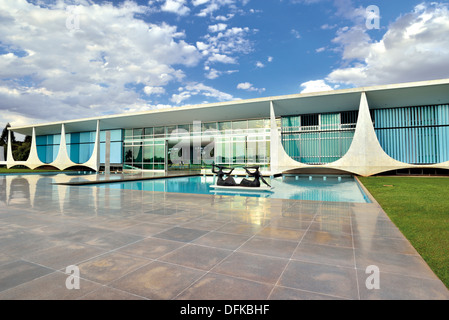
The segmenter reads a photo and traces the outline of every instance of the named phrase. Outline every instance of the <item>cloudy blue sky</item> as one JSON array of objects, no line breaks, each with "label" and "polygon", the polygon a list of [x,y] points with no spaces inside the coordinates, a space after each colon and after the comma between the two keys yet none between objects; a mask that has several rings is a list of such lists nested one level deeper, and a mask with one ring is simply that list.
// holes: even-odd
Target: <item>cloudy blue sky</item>
[{"label": "cloudy blue sky", "polygon": [[[148,1],[40,0],[0,0],[0,124],[9,122],[14,126],[187,105],[383,84],[449,78],[449,5],[447,1],[383,0],[358,1],[354,0],[152,0]],[[379,7],[379,16],[366,9],[372,5]],[[379,28],[374,24],[379,18]]]}]

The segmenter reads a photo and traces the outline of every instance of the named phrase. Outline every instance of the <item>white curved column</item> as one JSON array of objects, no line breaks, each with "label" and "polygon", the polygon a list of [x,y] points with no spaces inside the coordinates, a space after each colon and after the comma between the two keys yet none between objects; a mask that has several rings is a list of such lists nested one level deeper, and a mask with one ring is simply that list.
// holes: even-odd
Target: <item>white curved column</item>
[{"label": "white curved column", "polygon": [[430,168],[441,169],[449,169],[449,161],[444,163],[428,165],[417,165],[405,163],[394,159],[387,154],[381,146],[374,129],[365,92],[362,92],[357,125],[353,141],[347,153],[340,159],[326,166],[352,172],[365,176],[368,176],[392,170],[407,169],[415,168],[418,169],[426,169]]},{"label": "white curved column", "polygon": [[26,166],[26,162],[24,161],[15,161],[13,156],[11,138],[11,132],[12,131],[8,130],[8,137],[7,154],[6,165],[8,169],[18,165],[22,165]]},{"label": "white curved column", "polygon": [[274,105],[272,101],[270,101],[270,159],[271,175],[277,174],[287,170],[311,167],[309,165],[298,162],[291,158],[286,152],[282,144],[281,135],[278,129],[276,122],[276,117],[274,109]]},{"label": "white curved column", "polygon": [[359,114],[353,140],[346,154],[340,159],[334,162],[323,165],[310,165],[298,162],[294,160],[286,153],[281,141],[276,122],[273,103],[270,103],[271,121],[271,159],[272,163],[271,170],[271,174],[280,173],[287,170],[307,168],[324,168],[341,170],[352,173],[364,176],[368,176],[392,170],[411,168],[438,168],[449,169],[449,162],[441,164],[425,165],[414,165],[401,162],[394,159],[385,152],[378,141],[373,125],[365,92],[362,92],[359,108]]},{"label": "white curved column", "polygon": [[32,138],[31,142],[30,151],[28,158],[25,165],[31,169],[34,169],[40,166],[45,165],[45,163],[40,160],[38,155],[35,129],[33,126],[32,131]]},{"label": "white curved column", "polygon": [[98,172],[100,168],[100,122],[98,119],[97,122],[96,135],[93,153],[88,161],[80,165],[93,169],[93,170]]},{"label": "white curved column", "polygon": [[[12,144],[8,143],[7,158],[7,168],[10,168],[17,165],[22,165],[28,167],[28,168],[33,170],[40,166],[45,165],[45,163],[40,160],[38,156],[37,149],[35,129],[33,126],[32,131],[32,139],[30,148],[30,152],[27,160],[25,161],[15,161],[13,157],[12,150]],[[11,134],[9,130],[8,135],[8,140],[9,142],[11,138]]]},{"label": "white curved column", "polygon": [[387,155],[380,145],[373,125],[365,92],[362,92],[357,123],[353,139],[349,149],[345,155],[340,159],[332,163],[325,165],[326,167],[343,170],[355,173],[363,176],[367,176],[387,171],[410,167],[414,166],[396,160]]},{"label": "white curved column", "polygon": [[61,123],[61,133],[60,144],[58,154],[55,160],[49,164],[61,170],[63,170],[72,166],[73,166],[77,165],[72,161],[68,155],[67,148],[65,133],[65,125]]},{"label": "white curved column", "polygon": [[27,166],[26,161],[18,161],[14,160],[12,149],[11,136],[11,132],[12,131],[8,130],[8,139],[7,154],[6,165],[8,169],[13,167],[19,165]]},{"label": "white curved column", "polygon": [[53,162],[49,164],[61,170],[76,166],[82,166],[87,167],[94,170],[94,171],[98,171],[100,166],[100,157],[99,153],[100,149],[100,131],[99,120],[97,120],[96,136],[95,140],[94,147],[92,154],[88,161],[84,163],[79,164],[72,161],[68,155],[64,124],[61,125],[61,138],[59,150],[58,154],[56,158]]},{"label": "white curved column", "polygon": [[8,130],[8,138],[7,153],[7,157],[6,161],[7,167],[8,169],[16,165],[13,156],[12,149],[11,136],[11,132],[12,131]]},{"label": "white curved column", "polygon": [[446,162],[438,164],[430,165],[429,168],[442,169],[444,169],[449,170],[449,161]]},{"label": "white curved column", "polygon": [[[427,166],[430,168],[441,169],[445,169],[449,170],[449,161],[447,161],[445,162],[431,165]],[[449,148],[449,144],[447,147]]]}]

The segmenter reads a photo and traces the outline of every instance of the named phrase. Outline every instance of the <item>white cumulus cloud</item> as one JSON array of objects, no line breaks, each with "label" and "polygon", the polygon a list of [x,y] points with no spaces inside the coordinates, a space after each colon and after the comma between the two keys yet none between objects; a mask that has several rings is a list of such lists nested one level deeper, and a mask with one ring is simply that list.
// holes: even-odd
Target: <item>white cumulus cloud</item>
[{"label": "white cumulus cloud", "polygon": [[186,0],[166,0],[164,4],[161,6],[161,10],[164,11],[174,13],[178,15],[183,16],[187,15],[190,11],[190,10],[191,9],[186,6]]},{"label": "white cumulus cloud", "polygon": [[325,79],[330,82],[354,86],[361,86],[407,82],[445,78],[449,78],[449,17],[448,3],[423,3],[416,6],[413,11],[403,15],[390,25],[380,41],[372,41],[367,31],[358,27],[354,27],[339,31],[334,41],[341,49],[343,61],[347,65],[333,70]]},{"label": "white cumulus cloud", "polygon": [[224,101],[228,101],[236,99],[231,95],[227,93],[218,90],[212,87],[205,85],[201,83],[192,83],[178,89],[179,94],[173,94],[171,101],[179,105],[184,101],[191,98],[191,97],[200,95],[208,98],[212,98],[215,100]]},{"label": "white cumulus cloud", "polygon": [[144,90],[145,94],[150,95],[154,95],[152,94],[159,95],[163,94],[165,93],[165,89],[163,87],[159,87],[145,86],[143,90]]},{"label": "white cumulus cloud", "polygon": [[263,88],[255,88],[252,84],[248,82],[243,82],[245,83],[240,83],[237,85],[237,89],[248,91],[252,91],[263,92],[267,89]]},{"label": "white cumulus cloud", "polygon": [[301,92],[302,93],[310,93],[326,91],[330,91],[335,90],[323,80],[313,80],[301,84],[300,87],[303,88]]},{"label": "white cumulus cloud", "polygon": [[[25,118],[32,122],[52,121],[124,112],[128,110],[145,110],[151,108],[151,103],[142,99],[138,87],[142,88],[147,95],[162,94],[164,86],[170,83],[183,81],[185,74],[182,67],[198,65],[202,57],[197,47],[182,40],[183,32],[179,32],[176,27],[165,23],[153,24],[134,17],[138,14],[145,14],[151,9],[129,1],[115,7],[110,3],[95,4],[87,1],[69,8],[65,2],[60,0],[44,5],[39,2],[33,3],[22,0],[12,1],[0,0],[0,50],[0,84],[0,113],[6,115],[17,114],[22,124]],[[78,28],[71,28],[75,21],[78,21]]]},{"label": "white cumulus cloud", "polygon": [[218,32],[223,31],[227,28],[227,24],[222,23],[218,23],[220,24],[210,25],[208,28],[209,32],[215,33]]}]

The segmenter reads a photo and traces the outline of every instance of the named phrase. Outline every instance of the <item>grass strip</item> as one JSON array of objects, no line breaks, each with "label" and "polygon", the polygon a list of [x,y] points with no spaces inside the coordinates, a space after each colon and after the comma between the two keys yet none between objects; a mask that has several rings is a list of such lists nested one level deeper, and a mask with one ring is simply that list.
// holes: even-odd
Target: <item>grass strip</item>
[{"label": "grass strip", "polygon": [[360,180],[378,202],[393,222],[401,231],[445,285],[449,289],[449,178],[443,177],[361,177]]}]

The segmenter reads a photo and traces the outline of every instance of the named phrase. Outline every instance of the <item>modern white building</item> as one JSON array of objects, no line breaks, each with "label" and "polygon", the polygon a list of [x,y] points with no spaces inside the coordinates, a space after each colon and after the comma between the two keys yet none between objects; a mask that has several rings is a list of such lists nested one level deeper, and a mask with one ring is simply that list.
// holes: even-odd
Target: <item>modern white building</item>
[{"label": "modern white building", "polygon": [[233,167],[260,165],[265,174],[276,174],[293,170],[297,172],[345,172],[358,175],[368,176],[386,172],[421,171],[437,172],[449,169],[449,79],[439,80],[281,96],[198,105],[57,122],[10,128],[10,131],[33,137],[29,160],[21,162],[13,160],[11,145],[8,145],[6,164],[8,168],[20,165],[33,169],[46,166],[54,167],[62,170],[82,167],[98,171],[108,162],[114,167],[136,170],[167,170],[207,168],[212,162]]}]

